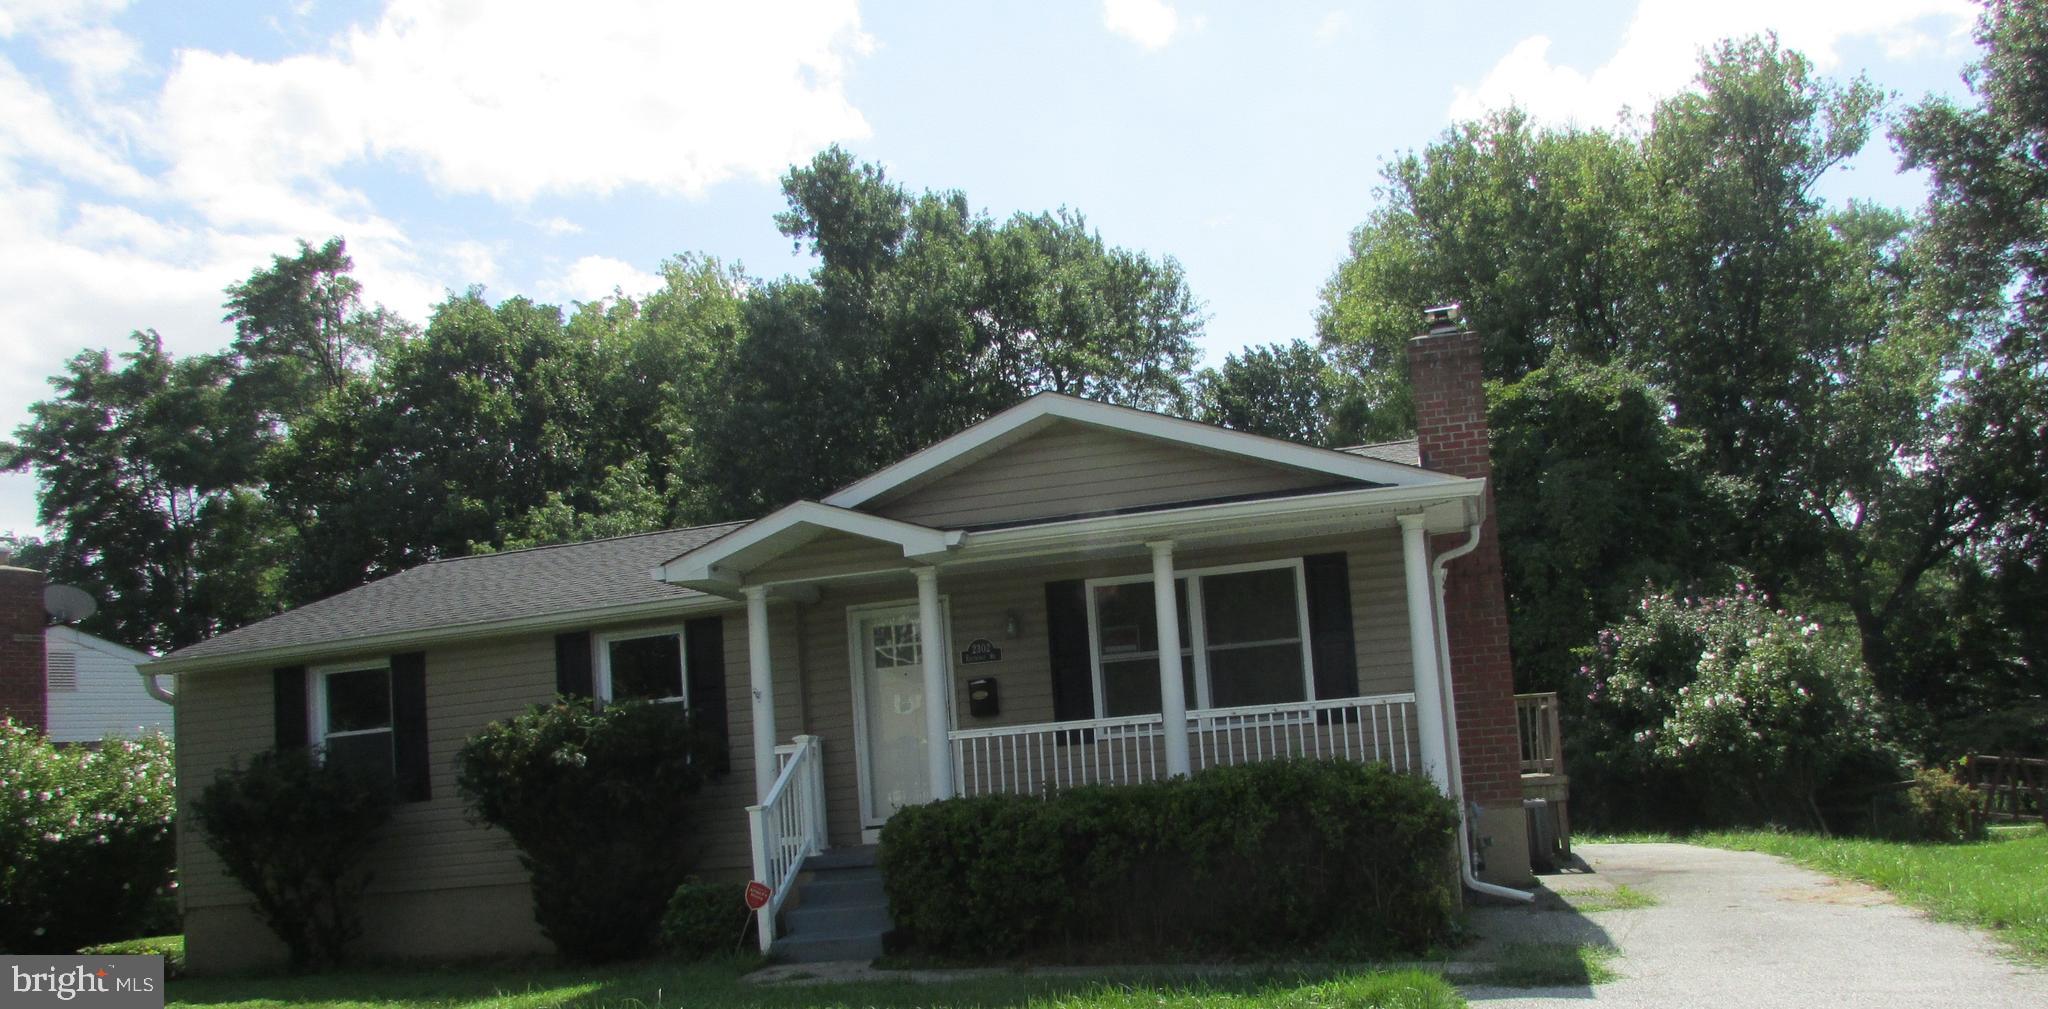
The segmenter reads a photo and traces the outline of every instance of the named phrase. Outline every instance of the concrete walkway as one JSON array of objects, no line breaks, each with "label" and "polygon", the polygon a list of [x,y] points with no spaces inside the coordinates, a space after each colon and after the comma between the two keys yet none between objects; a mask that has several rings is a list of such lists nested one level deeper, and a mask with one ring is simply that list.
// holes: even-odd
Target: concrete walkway
[{"label": "concrete walkway", "polygon": [[1593,871],[1542,877],[1568,903],[1599,906],[1597,891],[1624,884],[1655,897],[1657,905],[1645,909],[1577,912],[1549,898],[1537,907],[1476,911],[1474,921],[1486,944],[1532,942],[1605,942],[1621,950],[1612,966],[1622,979],[1604,985],[1551,989],[1465,988],[1466,997],[1483,1009],[1529,1009],[1585,1005],[1687,1009],[1825,1009],[1829,1007],[2040,1009],[2048,1006],[2048,972],[2014,964],[1991,938],[1964,927],[1938,923],[1866,885],[1836,881],[1770,856],[1671,844],[1583,845],[1576,850]]}]

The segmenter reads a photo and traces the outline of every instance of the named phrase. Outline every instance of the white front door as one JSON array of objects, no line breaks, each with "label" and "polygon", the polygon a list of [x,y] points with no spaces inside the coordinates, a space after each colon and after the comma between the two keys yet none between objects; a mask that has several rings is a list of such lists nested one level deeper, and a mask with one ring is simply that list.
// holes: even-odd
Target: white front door
[{"label": "white front door", "polygon": [[914,606],[858,611],[853,621],[854,664],[856,669],[857,729],[862,754],[861,779],[863,827],[877,828],[898,809],[932,800],[927,749],[925,698],[918,608]]}]

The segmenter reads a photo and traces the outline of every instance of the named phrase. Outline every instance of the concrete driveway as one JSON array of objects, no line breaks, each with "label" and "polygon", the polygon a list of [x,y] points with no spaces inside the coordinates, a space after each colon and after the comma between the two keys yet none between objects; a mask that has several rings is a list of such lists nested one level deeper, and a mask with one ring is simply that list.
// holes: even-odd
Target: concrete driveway
[{"label": "concrete driveway", "polygon": [[[1585,1005],[1733,1009],[1826,1009],[1830,1007],[2041,1009],[2048,1006],[2048,972],[2014,964],[1992,939],[1974,930],[1936,922],[1863,884],[1839,882],[1772,857],[1674,844],[1583,845],[1576,850],[1593,871],[1542,877],[1547,887],[1564,895],[1624,885],[1653,895],[1657,905],[1645,909],[1577,912],[1548,899],[1534,909],[1482,909],[1473,918],[1485,942],[1607,942],[1621,950],[1612,965],[1622,979],[1604,985],[1549,989],[1464,988],[1468,1000],[1487,1009]],[[1598,897],[1576,899],[1592,907]]]}]

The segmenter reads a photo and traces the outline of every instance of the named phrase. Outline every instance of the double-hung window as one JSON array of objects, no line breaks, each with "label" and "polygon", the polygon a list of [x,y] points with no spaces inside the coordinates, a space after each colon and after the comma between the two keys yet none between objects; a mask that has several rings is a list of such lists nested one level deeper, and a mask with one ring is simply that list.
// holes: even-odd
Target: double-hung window
[{"label": "double-hung window", "polygon": [[387,663],[372,666],[342,667],[312,670],[313,730],[324,761],[330,765],[355,769],[390,778],[395,772],[394,725],[391,669]]},{"label": "double-hung window", "polygon": [[601,635],[595,639],[595,687],[598,698],[605,701],[641,700],[687,704],[688,688],[683,633],[679,628],[653,632],[643,631],[623,632]]},{"label": "double-hung window", "polygon": [[[1295,702],[1313,697],[1304,572],[1299,558],[1276,562],[1190,570],[1176,578],[1176,603],[1181,633],[1181,669],[1188,708],[1200,710]],[[1095,580],[1088,583],[1090,629],[1094,663],[1097,717],[1116,717],[1160,712],[1159,648],[1153,583],[1149,575]]]}]

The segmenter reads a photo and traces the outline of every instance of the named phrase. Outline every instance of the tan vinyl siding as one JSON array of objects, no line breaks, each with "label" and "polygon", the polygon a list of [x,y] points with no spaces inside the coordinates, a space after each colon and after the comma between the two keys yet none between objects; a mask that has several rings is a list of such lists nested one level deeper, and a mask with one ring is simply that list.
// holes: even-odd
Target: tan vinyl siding
[{"label": "tan vinyl siding", "polygon": [[1314,474],[1203,451],[1158,440],[1062,421],[925,486],[869,509],[883,516],[944,529],[1096,513],[1181,502],[1311,489],[1340,482],[1329,474]]},{"label": "tan vinyl siding", "polygon": [[750,583],[762,584],[794,578],[819,578],[886,570],[908,566],[900,545],[835,531],[823,534],[793,551],[774,558],[747,573]]}]

